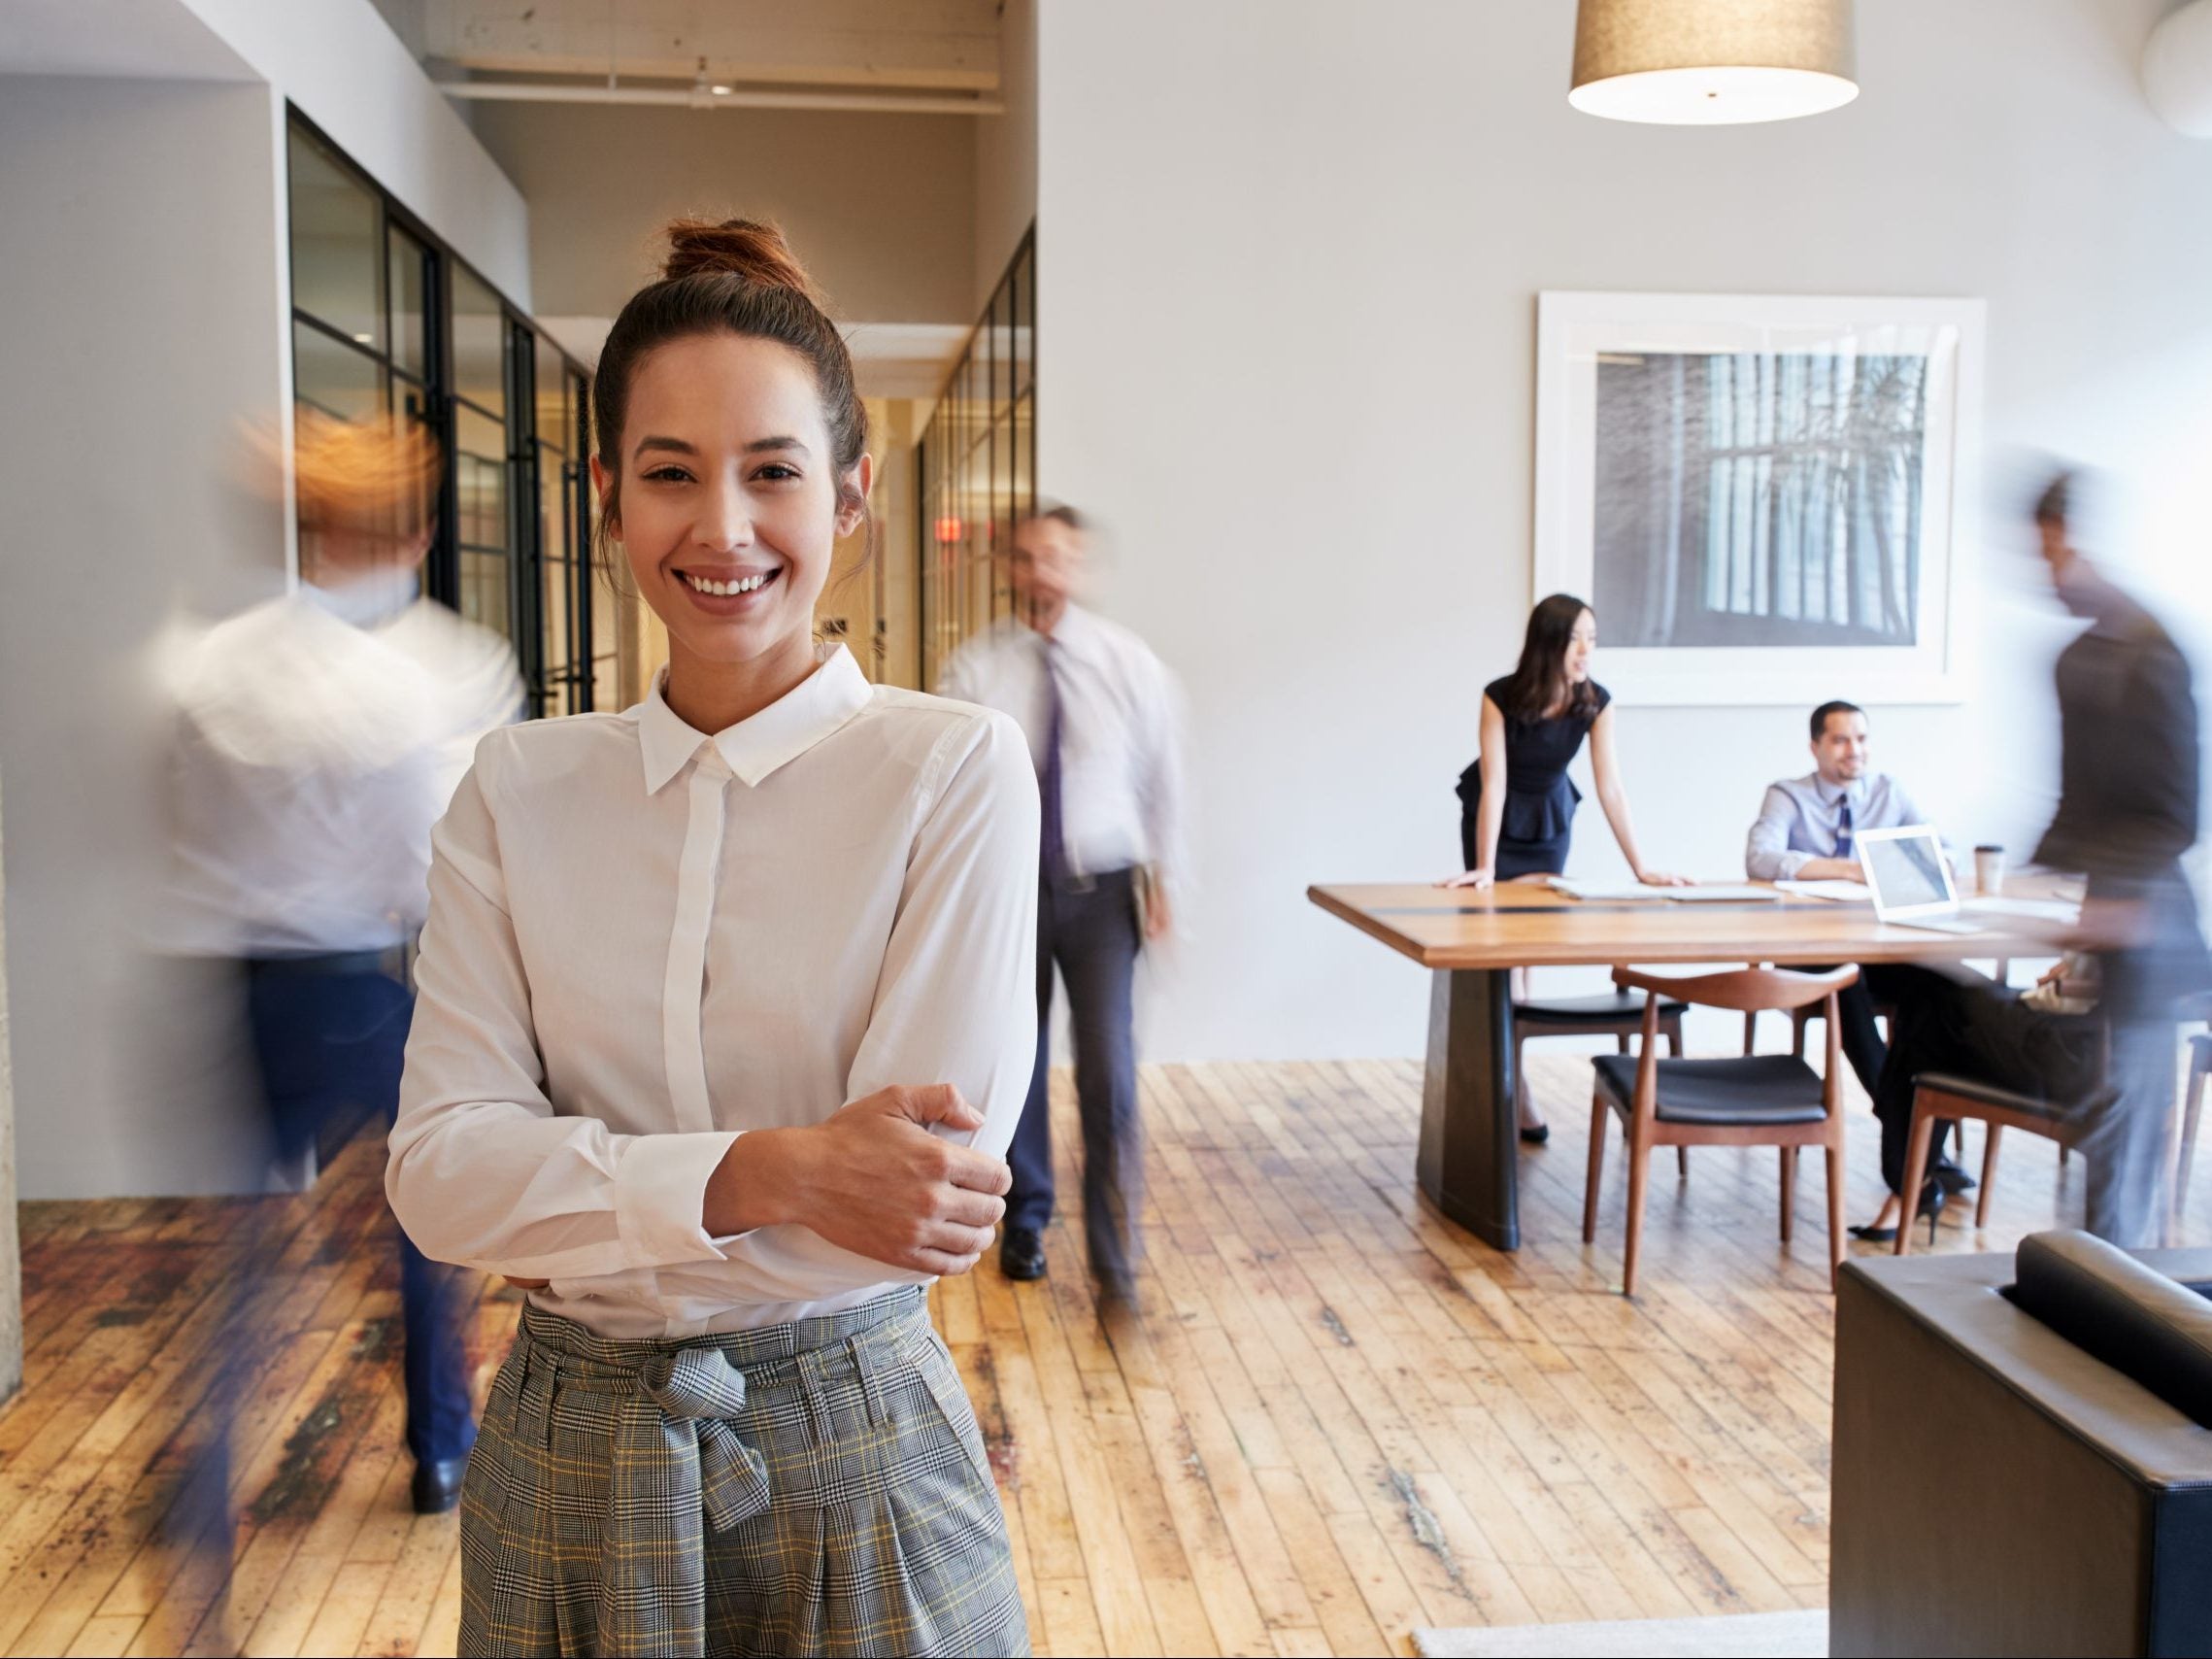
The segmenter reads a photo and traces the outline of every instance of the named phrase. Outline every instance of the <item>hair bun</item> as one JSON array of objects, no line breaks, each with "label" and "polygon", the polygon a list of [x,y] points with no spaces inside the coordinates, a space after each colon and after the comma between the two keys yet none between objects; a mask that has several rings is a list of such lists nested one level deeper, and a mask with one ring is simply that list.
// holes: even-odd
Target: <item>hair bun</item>
[{"label": "hair bun", "polygon": [[671,281],[702,274],[727,273],[758,286],[794,289],[820,307],[821,297],[776,225],[741,219],[713,221],[700,219],[679,219],[668,225],[669,252],[663,265],[663,278]]}]

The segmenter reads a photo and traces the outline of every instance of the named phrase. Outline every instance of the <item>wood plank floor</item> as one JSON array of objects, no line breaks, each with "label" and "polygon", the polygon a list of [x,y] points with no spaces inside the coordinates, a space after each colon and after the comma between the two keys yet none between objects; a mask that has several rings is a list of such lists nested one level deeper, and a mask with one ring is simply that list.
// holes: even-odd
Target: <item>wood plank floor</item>
[{"label": "wood plank floor", "polygon": [[[1103,1330],[1080,1273],[1080,1221],[1068,1204],[1050,1237],[1055,1276],[1018,1287],[987,1267],[933,1293],[932,1309],[969,1382],[999,1476],[1037,1651],[1051,1654],[1407,1653],[1413,1626],[1662,1616],[1811,1607],[1825,1601],[1831,1328],[1817,1160],[1797,1184],[1796,1245],[1777,1243],[1777,1155],[1698,1150],[1686,1182],[1656,1167],[1641,1295],[1618,1297],[1624,1179],[1615,1150],[1596,1246],[1577,1237],[1588,1122],[1587,1061],[1555,1052],[1532,1057],[1530,1072],[1556,1125],[1551,1145],[1525,1157],[1525,1249],[1503,1257],[1424,1207],[1411,1181],[1421,1076],[1415,1062],[1147,1067],[1148,1174],[1146,1312]],[[396,1273],[374,1137],[351,1144],[309,1198],[260,1202],[283,1257],[259,1294],[269,1355],[241,1406],[232,1473],[240,1513],[230,1595],[155,1538],[206,1414],[209,1310],[236,1264],[249,1205],[216,1200],[25,1204],[27,1385],[0,1413],[0,1653],[451,1654],[459,1608],[454,1521],[409,1513],[396,1347]],[[1992,1229],[1945,1225],[1937,1249],[1998,1248],[2079,1208],[2080,1166],[2062,1171],[2047,1142],[2008,1140]],[[486,1287],[472,1337],[482,1387],[513,1333],[514,1293]],[[1880,1200],[1872,1122],[1854,1112],[1849,1215],[1864,1220]],[[1055,1102],[1061,1148],[1077,1143],[1063,1076]]]}]

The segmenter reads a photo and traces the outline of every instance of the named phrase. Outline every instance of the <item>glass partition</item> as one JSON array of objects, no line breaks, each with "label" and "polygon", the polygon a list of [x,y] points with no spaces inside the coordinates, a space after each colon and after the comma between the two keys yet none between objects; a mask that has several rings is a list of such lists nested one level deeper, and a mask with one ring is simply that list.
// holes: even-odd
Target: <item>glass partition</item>
[{"label": "glass partition", "polygon": [[1030,228],[985,310],[918,444],[921,657],[923,685],[934,685],[940,669],[961,643],[1012,610],[1004,559],[1014,525],[1036,509],[1034,359],[1035,323],[1034,227]]},{"label": "glass partition", "polygon": [[431,252],[420,242],[395,226],[390,229],[387,260],[392,359],[397,369],[426,383],[430,373],[430,289]]},{"label": "glass partition", "polygon": [[389,410],[388,376],[385,367],[375,358],[341,342],[304,319],[294,322],[294,352],[295,398],[299,403],[339,421],[360,422],[387,415]]},{"label": "glass partition", "polygon": [[452,393],[497,418],[504,416],[507,392],[506,312],[494,291],[464,266],[455,264],[452,288]]},{"label": "glass partition", "polygon": [[300,404],[345,420],[386,418],[422,422],[437,435],[445,458],[433,546],[423,569],[424,592],[512,641],[530,691],[533,713],[563,714],[615,706],[629,663],[613,595],[594,578],[588,554],[587,373],[295,113],[287,135],[295,394]]},{"label": "glass partition", "polygon": [[288,137],[291,271],[294,308],[314,316],[336,336],[384,356],[386,344],[381,206],[377,192],[316,135],[294,123]]}]

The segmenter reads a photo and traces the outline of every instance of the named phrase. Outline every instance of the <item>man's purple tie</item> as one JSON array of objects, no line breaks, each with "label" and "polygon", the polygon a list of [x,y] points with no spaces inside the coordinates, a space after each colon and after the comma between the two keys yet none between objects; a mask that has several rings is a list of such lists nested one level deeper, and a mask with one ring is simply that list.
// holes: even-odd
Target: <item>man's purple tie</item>
[{"label": "man's purple tie", "polygon": [[1044,750],[1039,762],[1041,856],[1043,877],[1049,882],[1059,886],[1067,875],[1062,808],[1062,762],[1063,706],[1057,675],[1055,643],[1047,637],[1043,654],[1047,686],[1047,718]]}]

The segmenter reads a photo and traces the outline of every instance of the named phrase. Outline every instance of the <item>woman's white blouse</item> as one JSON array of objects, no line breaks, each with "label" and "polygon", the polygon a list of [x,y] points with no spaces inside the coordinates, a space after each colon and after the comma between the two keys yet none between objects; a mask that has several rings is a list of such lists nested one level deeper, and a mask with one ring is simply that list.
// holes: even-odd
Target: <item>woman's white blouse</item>
[{"label": "woman's white blouse", "polygon": [[430,908],[418,965],[419,996],[385,1184],[401,1225],[429,1257],[553,1283],[533,1300],[612,1338],[665,1337],[739,1330],[837,1310],[921,1277],[853,1254],[795,1225],[712,1237],[701,1226],[706,1180],[736,1136],[749,1129],[809,1125],[886,1086],[952,1083],[986,1118],[974,1144],[1003,1156],[1022,1108],[1034,1061],[1038,793],[1025,739],[1004,715],[867,682],[839,646],[807,681],[774,705],[711,738],[684,724],[656,692],[636,709],[511,727],[488,735],[434,836]]}]

